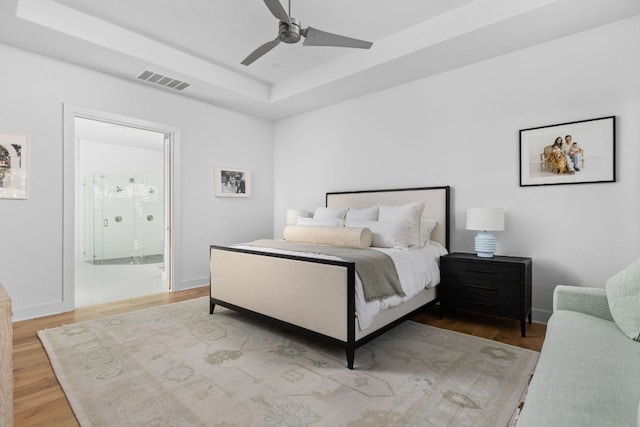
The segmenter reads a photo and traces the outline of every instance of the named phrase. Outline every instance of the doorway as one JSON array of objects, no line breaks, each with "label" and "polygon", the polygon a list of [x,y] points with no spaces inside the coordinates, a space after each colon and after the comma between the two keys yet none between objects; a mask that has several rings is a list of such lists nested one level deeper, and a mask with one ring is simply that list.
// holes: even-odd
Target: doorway
[{"label": "doorway", "polygon": [[[134,119],[109,114],[74,110],[68,114],[65,105],[65,130],[72,130],[72,138],[65,137],[65,148],[69,152],[72,139],[74,171],[73,182],[73,235],[65,234],[65,246],[63,256],[64,272],[67,278],[64,282],[64,301],[74,308],[171,291],[174,277],[172,240],[174,212],[173,207],[173,157],[176,135],[174,130]],[[69,205],[65,197],[65,215]],[[65,189],[69,186],[65,175]],[[71,158],[66,152],[65,159]]]}]

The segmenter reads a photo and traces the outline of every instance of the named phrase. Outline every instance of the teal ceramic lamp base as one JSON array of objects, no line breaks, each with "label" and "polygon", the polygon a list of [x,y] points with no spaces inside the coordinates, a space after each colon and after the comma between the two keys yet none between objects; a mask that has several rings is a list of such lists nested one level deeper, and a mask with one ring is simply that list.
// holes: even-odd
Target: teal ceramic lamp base
[{"label": "teal ceramic lamp base", "polygon": [[478,257],[490,258],[494,256],[494,253],[496,249],[496,239],[491,233],[485,232],[479,232],[475,237],[475,250]]}]

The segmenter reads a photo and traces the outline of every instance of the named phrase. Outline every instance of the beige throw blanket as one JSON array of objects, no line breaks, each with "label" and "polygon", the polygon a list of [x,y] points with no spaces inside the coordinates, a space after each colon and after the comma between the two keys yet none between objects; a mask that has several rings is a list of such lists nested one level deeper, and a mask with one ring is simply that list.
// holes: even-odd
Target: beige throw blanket
[{"label": "beige throw blanket", "polygon": [[339,257],[346,262],[354,262],[356,271],[362,283],[365,301],[381,300],[391,296],[406,296],[401,286],[395,265],[388,255],[379,251],[363,248],[352,248],[291,242],[279,240],[270,240],[264,239],[248,243],[249,246],[328,255]]}]

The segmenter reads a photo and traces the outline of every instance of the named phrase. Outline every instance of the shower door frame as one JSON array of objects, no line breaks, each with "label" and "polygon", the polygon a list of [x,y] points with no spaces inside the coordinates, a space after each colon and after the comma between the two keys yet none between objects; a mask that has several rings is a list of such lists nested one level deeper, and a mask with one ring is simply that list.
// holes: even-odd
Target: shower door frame
[{"label": "shower door frame", "polygon": [[[80,193],[84,193],[84,210],[79,200],[76,204],[76,246],[78,262],[100,265],[116,260],[126,264],[144,264],[148,256],[153,256],[156,264],[158,255],[164,258],[164,253],[169,253],[165,243],[167,239],[167,223],[166,218],[168,201],[165,196],[167,185],[165,178],[167,137],[164,133],[152,132],[157,137],[162,138],[162,158],[160,162],[155,161],[155,166],[162,169],[161,173],[116,172],[112,173],[96,172],[87,174],[87,169],[81,167],[84,162],[81,157],[79,178],[84,184],[84,192],[78,187],[76,195],[81,199]],[[148,239],[150,227],[155,241],[152,245]],[[79,229],[80,217],[84,217],[84,229]],[[167,273],[163,270],[163,279],[168,282]],[[113,195],[113,188],[124,196]],[[163,268],[166,268],[167,261],[162,259]],[[158,193],[152,201],[150,194]],[[147,198],[143,197],[148,189]]]},{"label": "shower door frame", "polygon": [[81,118],[148,130],[164,134],[165,138],[165,212],[167,228],[165,235],[165,266],[169,291],[179,290],[178,281],[180,266],[176,264],[177,258],[175,254],[180,252],[177,246],[179,241],[180,196],[177,190],[179,186],[179,129],[172,126],[69,104],[63,104],[63,136],[64,142],[63,165],[63,247],[62,255],[63,271],[63,285],[60,311],[69,311],[75,309],[75,282],[76,246],[76,181],[80,179],[78,171],[78,142],[75,136],[75,118]]}]

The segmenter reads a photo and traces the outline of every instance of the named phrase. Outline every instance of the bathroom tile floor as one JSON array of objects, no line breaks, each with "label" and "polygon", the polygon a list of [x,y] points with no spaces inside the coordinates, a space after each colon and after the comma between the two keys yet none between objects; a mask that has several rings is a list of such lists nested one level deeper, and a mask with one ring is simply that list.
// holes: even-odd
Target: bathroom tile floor
[{"label": "bathroom tile floor", "polygon": [[75,288],[75,304],[76,308],[142,296],[168,292],[168,284],[164,275],[162,263],[147,264],[121,265],[93,265],[89,263],[78,263],[76,267]]}]

